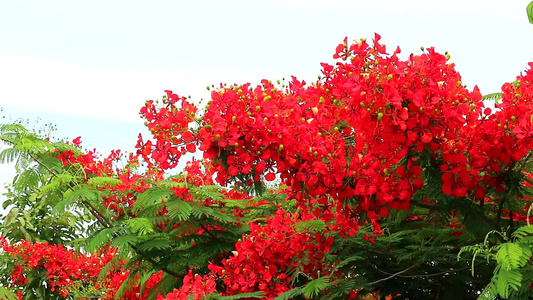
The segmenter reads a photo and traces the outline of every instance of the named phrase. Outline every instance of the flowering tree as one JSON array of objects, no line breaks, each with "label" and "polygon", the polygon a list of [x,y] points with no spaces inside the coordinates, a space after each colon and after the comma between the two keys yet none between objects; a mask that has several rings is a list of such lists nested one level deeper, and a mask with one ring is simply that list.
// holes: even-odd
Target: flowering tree
[{"label": "flowering tree", "polygon": [[[0,293],[7,299],[192,299],[211,298],[218,299],[265,298],[269,299],[412,298],[447,298],[452,290],[455,297],[492,299],[496,297],[526,299],[533,294],[533,269],[531,263],[533,228],[530,224],[533,134],[533,62],[514,82],[504,84],[500,94],[489,96],[497,100],[495,108],[486,107],[479,89],[467,90],[449,57],[429,48],[402,61],[398,47],[390,55],[377,33],[373,41],[359,40],[350,43],[346,40],[335,48],[336,65],[322,64],[322,76],[310,85],[293,77],[288,83],[264,80],[257,87],[250,84],[212,87],[210,103],[200,108],[169,90],[161,101],[147,101],[140,112],[152,136],[139,136],[135,152],[126,157],[118,149],[102,160],[93,151],[82,150],[80,137],[69,142],[55,142],[30,131],[19,124],[2,124],[0,139],[11,146],[0,155],[2,162],[16,161],[18,171],[3,206],[10,211],[3,219],[2,260]],[[180,163],[189,152],[196,157],[184,164]]]}]

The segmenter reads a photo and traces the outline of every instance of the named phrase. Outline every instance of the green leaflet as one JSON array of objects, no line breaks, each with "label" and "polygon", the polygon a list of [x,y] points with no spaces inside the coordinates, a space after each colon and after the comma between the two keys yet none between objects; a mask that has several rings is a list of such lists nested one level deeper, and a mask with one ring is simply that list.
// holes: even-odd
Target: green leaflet
[{"label": "green leaflet", "polygon": [[99,198],[97,194],[94,190],[88,189],[84,186],[78,186],[74,188],[73,192],[68,194],[65,198],[65,200],[74,201],[81,198],[82,199],[90,201],[95,201]]},{"label": "green leaflet", "polygon": [[170,218],[175,219],[179,221],[184,221],[188,219],[191,213],[192,209],[192,207],[186,202],[180,199],[174,198],[165,203]]},{"label": "green leaflet", "polygon": [[7,288],[2,286],[0,286],[0,299],[9,300],[14,300],[18,299],[18,298],[14,292]]},{"label": "green leaflet", "polygon": [[305,297],[312,297],[316,296],[323,290],[327,288],[332,285],[332,282],[330,282],[330,276],[323,276],[311,281],[304,287],[302,291]]},{"label": "green leaflet", "polygon": [[203,217],[207,217],[209,218],[216,219],[221,222],[226,223],[236,222],[237,220],[230,215],[231,214],[221,213],[221,212],[210,207],[204,206],[193,202],[192,204],[191,202],[191,209],[192,207],[191,213],[194,217],[199,219]]},{"label": "green leaflet", "polygon": [[15,177],[14,185],[15,189],[19,191],[32,190],[36,189],[40,182],[40,180],[41,174],[34,168],[29,168],[24,171]]},{"label": "green leaflet", "polygon": [[122,181],[118,179],[109,177],[92,177],[94,178],[90,178],[87,183],[90,185],[95,186],[100,186],[111,185],[113,186],[118,185],[122,183]]},{"label": "green leaflet", "polygon": [[137,247],[139,250],[144,251],[158,250],[159,251],[169,249],[171,248],[170,241],[167,237],[163,236],[159,237],[156,236],[145,242],[138,244]]},{"label": "green leaflet", "polygon": [[14,148],[8,148],[0,152],[0,164],[6,164],[14,162],[23,152],[18,149]]},{"label": "green leaflet", "polygon": [[125,221],[124,223],[128,226],[127,227],[131,232],[136,233],[140,236],[148,235],[149,234],[154,233],[154,229],[151,221],[147,218],[136,217]]},{"label": "green leaflet", "polygon": [[301,286],[303,287],[296,287],[281,294],[275,298],[273,299],[276,300],[288,300],[293,299],[302,294],[303,292],[303,288],[305,287]]},{"label": "green leaflet", "polygon": [[512,235],[515,238],[523,238],[529,235],[533,234],[533,225],[529,225],[527,226],[523,226],[517,229]]},{"label": "green leaflet", "polygon": [[206,295],[206,299],[226,300],[233,300],[251,298],[266,298],[263,296],[263,292],[259,291],[258,292],[246,293],[230,296],[221,296],[217,294],[214,294]]},{"label": "green leaflet", "polygon": [[116,228],[106,228],[101,230],[97,233],[97,234],[87,240],[85,247],[84,247],[87,252],[92,253],[111,241],[118,229]]},{"label": "green leaflet", "polygon": [[501,101],[502,93],[500,92],[495,92],[497,93],[486,94],[488,95],[483,95],[482,100],[494,100],[497,104],[500,99]]},{"label": "green leaflet", "polygon": [[322,220],[309,220],[305,221],[302,221],[295,224],[294,228],[298,231],[316,231],[320,232],[326,228],[326,223]]},{"label": "green leaflet", "polygon": [[495,270],[495,276],[492,278],[495,282],[497,293],[504,298],[508,298],[510,295],[511,289],[518,291],[521,286],[522,274],[517,270],[504,270],[498,266]]},{"label": "green leaflet", "polygon": [[153,205],[158,204],[168,199],[169,196],[173,193],[170,189],[162,188],[153,188],[146,191],[139,195],[136,201],[133,205],[133,211],[136,215],[142,210],[148,207]]},{"label": "green leaflet", "polygon": [[19,210],[17,207],[13,207],[4,219],[4,227],[6,227],[18,216]]},{"label": "green leaflet", "polygon": [[496,255],[496,259],[499,265],[503,270],[508,271],[522,266],[526,263],[529,256],[525,257],[527,260],[524,260],[522,249],[518,244],[512,243],[504,243],[498,247],[498,251]]}]

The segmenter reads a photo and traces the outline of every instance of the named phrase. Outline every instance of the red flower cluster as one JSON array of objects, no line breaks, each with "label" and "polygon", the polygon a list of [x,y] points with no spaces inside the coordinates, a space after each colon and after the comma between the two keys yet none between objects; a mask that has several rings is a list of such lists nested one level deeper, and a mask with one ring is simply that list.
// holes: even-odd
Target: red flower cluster
[{"label": "red flower cluster", "polygon": [[[173,291],[174,292],[169,293],[164,297],[160,295],[156,298],[159,300],[190,300],[188,299],[198,300],[202,299],[202,297],[208,294],[214,293],[216,291],[215,286],[216,283],[214,277],[207,275],[201,276],[197,274],[193,274],[193,270],[189,270],[188,274],[184,278],[182,287]],[[191,295],[193,296],[191,299]]]},{"label": "red flower cluster", "polygon": [[[109,248],[92,255],[87,255],[75,252],[71,249],[67,249],[61,245],[52,245],[45,243],[23,241],[10,245],[4,238],[0,238],[1,249],[9,254],[12,258],[16,258],[18,262],[11,276],[12,284],[21,286],[28,281],[28,272],[32,269],[42,269],[46,270],[47,281],[52,292],[56,291],[66,298],[80,281],[85,285],[92,285],[103,292],[100,299],[113,299],[118,290],[129,275],[129,271],[119,268],[108,272],[104,278],[98,279],[99,274],[104,266],[114,258],[116,252]],[[127,292],[122,299],[145,299],[146,296],[140,296],[140,284]],[[162,272],[151,275],[145,286],[145,294],[161,280]]]},{"label": "red flower cluster", "polygon": [[[196,107],[187,102],[185,97],[180,97],[170,91],[165,91],[167,95],[163,100],[160,108],[155,106],[159,104],[151,100],[146,102],[145,106],[141,110],[141,114],[146,120],[146,125],[156,140],[155,144],[150,140],[144,142],[140,134],[137,146],[140,155],[149,163],[149,167],[153,166],[154,164],[160,168],[165,169],[176,167],[181,156],[188,152],[195,152],[196,148],[194,143],[192,143],[195,139],[194,135],[188,130],[189,124],[195,120]],[[179,102],[180,108],[175,104]]]},{"label": "red flower cluster", "polygon": [[[462,84],[460,76],[445,56],[429,48],[421,55],[411,55],[406,61],[399,58],[399,47],[390,56],[377,34],[372,45],[361,39],[350,45],[346,41],[338,46],[335,57],[344,60],[335,66],[322,64],[324,79],[309,86],[293,77],[288,89],[283,90],[264,80],[261,85],[253,88],[248,84],[215,90],[203,119],[203,125],[196,136],[178,139],[180,143],[199,143],[205,159],[212,162],[217,181],[223,185],[235,177],[247,178],[247,184],[264,179],[273,181],[278,173],[284,183],[290,185],[292,194],[304,211],[315,211],[317,217],[329,219],[334,215],[345,230],[356,230],[362,211],[372,220],[386,216],[389,209],[408,209],[411,196],[425,184],[421,178],[424,153],[440,166],[443,193],[457,197],[471,196],[482,200],[488,187],[496,187],[501,193],[507,188],[500,172],[522,158],[531,148],[530,136],[532,107],[527,101],[531,95],[531,70],[518,78],[517,84],[504,84],[503,103],[496,107],[500,109],[493,115],[490,108],[484,108],[479,90],[468,91]],[[180,128],[179,132],[190,132],[184,121],[176,125],[161,125],[155,128]],[[169,136],[157,131],[161,137],[156,137],[158,143],[168,143]],[[150,107],[142,110],[152,112],[151,122],[162,112]],[[176,110],[167,106],[162,111],[163,116]],[[193,111],[188,105],[180,115]],[[167,164],[175,164],[171,158]]]},{"label": "red flower cluster", "polygon": [[[203,119],[203,125],[196,136],[177,138],[176,143],[199,143],[205,159],[214,163],[213,169],[220,184],[225,184],[237,176],[248,178],[247,184],[264,179],[273,181],[277,174],[288,185],[304,211],[313,210],[330,221],[333,215],[344,225],[338,229],[356,230],[362,211],[372,220],[388,214],[388,209],[408,209],[412,194],[423,185],[419,159],[424,151],[430,151],[434,159],[442,162],[444,193],[465,196],[468,188],[474,188],[470,176],[465,143],[471,138],[473,124],[478,123],[482,113],[481,95],[476,88],[472,93],[463,87],[453,64],[447,64],[447,58],[430,48],[423,55],[410,57],[404,61],[398,58],[399,49],[388,55],[377,34],[372,46],[362,39],[349,46],[346,42],[338,46],[335,56],[344,59],[335,67],[322,63],[324,79],[309,86],[293,77],[288,89],[282,90],[266,80],[253,89],[249,84],[214,90]],[[187,116],[194,111],[182,97],[183,109],[178,109],[169,102],[158,111],[150,101],[141,112],[151,124],[164,119],[165,124],[150,125],[160,149],[173,145],[170,136],[190,132],[186,126],[191,118],[175,123],[166,124],[174,115]],[[161,157],[156,153],[152,153],[146,145],[140,144],[139,151],[144,156]],[[175,165],[175,157],[169,157],[165,165]],[[168,91],[169,98],[175,95]],[[308,196],[297,196],[301,192]]]}]

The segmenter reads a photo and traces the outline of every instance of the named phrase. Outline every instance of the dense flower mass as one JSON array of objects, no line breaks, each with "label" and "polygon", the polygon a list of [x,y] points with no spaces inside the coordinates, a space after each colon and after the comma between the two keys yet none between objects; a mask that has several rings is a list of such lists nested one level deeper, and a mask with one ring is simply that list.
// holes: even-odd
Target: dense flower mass
[{"label": "dense flower mass", "polygon": [[[26,241],[11,245],[2,237],[0,248],[18,261],[10,278],[13,284],[22,286],[28,282],[28,273],[32,270],[43,269],[46,273],[50,290],[66,298],[75,290],[79,290],[83,286],[93,285],[99,292],[96,296],[100,299],[115,299],[116,294],[122,283],[129,275],[129,271],[123,268],[109,269],[104,276],[98,276],[102,270],[115,256],[115,251],[111,249],[103,249],[93,255],[85,255],[59,245],[50,245],[46,243],[33,243]],[[122,297],[126,299],[146,299],[146,296],[140,296],[140,286],[136,286]],[[151,276],[146,285],[145,294],[161,279],[161,273]],[[120,265],[125,264],[121,261]]]},{"label": "dense flower mass", "polygon": [[[468,90],[463,85],[459,74],[445,56],[430,48],[420,55],[410,55],[406,61],[399,58],[399,47],[390,56],[377,34],[372,44],[360,39],[349,46],[346,40],[337,47],[335,57],[342,60],[335,66],[322,64],[323,79],[308,86],[293,77],[288,89],[279,88],[265,79],[260,86],[234,85],[229,88],[221,87],[213,92],[197,135],[193,135],[186,125],[192,118],[174,124],[171,131],[153,131],[156,142],[145,142],[138,153],[148,153],[146,145],[170,145],[171,136],[177,136],[176,143],[191,143],[204,152],[204,159],[214,162],[217,183],[224,185],[238,178],[249,184],[265,179],[271,181],[279,176],[291,189],[292,196],[299,200],[299,206],[305,211],[314,210],[317,217],[337,218],[341,230],[356,230],[363,214],[372,220],[386,216],[389,209],[408,209],[413,194],[425,185],[421,175],[429,157],[440,166],[443,192],[454,197],[472,197],[482,200],[488,187],[497,187],[502,193],[506,186],[500,172],[526,155],[530,149],[528,130],[531,125],[528,108],[523,107],[530,88],[526,85],[504,85],[503,103],[493,115],[490,108],[485,108],[478,89]],[[157,115],[175,111],[175,99],[183,101],[181,112],[195,112],[185,100],[168,91],[167,100],[159,111],[151,101],[141,112],[151,111],[146,120],[153,123]],[[175,163],[172,156],[163,162],[155,152],[151,158],[163,168]],[[170,126],[161,124],[150,128],[166,128]],[[180,153],[187,152],[183,146]]]},{"label": "dense flower mass", "polygon": [[[81,139],[47,148],[38,155],[30,152],[41,173],[51,173],[34,187],[37,192],[30,201],[38,199],[54,210],[74,203],[92,218],[85,224],[91,237],[77,251],[54,243],[41,243],[36,229],[36,242],[3,240],[2,248],[14,262],[7,282],[23,296],[31,296],[30,275],[45,279],[48,290],[66,298],[82,288],[101,290],[100,299],[201,299],[206,295],[255,297],[352,298],[367,295],[392,298],[414,297],[390,287],[378,288],[381,282],[403,278],[427,280],[468,269],[470,265],[457,266],[457,247],[473,250],[474,241],[486,241],[474,250],[499,262],[491,282],[530,265],[531,250],[518,242],[532,233],[533,229],[514,230],[531,221],[531,151],[533,147],[533,64],[512,83],[503,84],[500,103],[486,108],[478,88],[467,89],[449,57],[430,48],[402,60],[399,47],[390,52],[376,35],[372,41],[361,39],[349,44],[347,38],[335,48],[336,65],[323,63],[319,81],[308,84],[293,77],[288,84],[263,80],[259,86],[248,84],[223,85],[211,91],[211,99],[204,110],[168,90],[161,101],[147,101],[140,112],[152,136],[139,136],[135,151],[120,168],[122,154],[119,150],[100,160],[94,151],[81,152]],[[498,287],[499,296],[530,284],[530,277],[519,275],[504,288]],[[505,254],[497,254],[513,242],[515,261],[506,265]],[[423,248],[430,244],[441,246],[442,258]],[[502,237],[487,243],[490,233],[503,231]],[[424,292],[445,289],[440,285],[420,288]],[[184,155],[201,155],[183,164]],[[177,168],[184,170],[179,174],[164,173]],[[439,263],[445,271],[431,273]],[[359,250],[372,248],[361,257]],[[469,291],[479,288],[470,282]],[[412,264],[401,270],[404,261]],[[365,264],[371,271],[358,267]],[[394,231],[404,225],[405,231]],[[420,273],[407,273],[418,268]]]}]

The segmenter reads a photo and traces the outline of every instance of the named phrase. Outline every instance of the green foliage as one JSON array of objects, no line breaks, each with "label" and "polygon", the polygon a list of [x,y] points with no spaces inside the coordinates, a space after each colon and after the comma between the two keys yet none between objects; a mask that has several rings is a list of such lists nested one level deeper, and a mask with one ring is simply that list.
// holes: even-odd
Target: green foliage
[{"label": "green foliage", "polygon": [[17,300],[17,298],[18,298],[14,292],[9,289],[5,287],[0,286],[0,299],[9,300]]},{"label": "green foliage", "polygon": [[254,292],[250,293],[244,293],[236,295],[228,296],[221,296],[214,294],[208,295],[205,297],[206,299],[221,300],[230,300],[247,299],[251,298],[252,299],[257,299],[264,298],[263,293],[261,292]]},{"label": "green foliage", "polygon": [[496,92],[498,93],[493,93],[485,95],[483,95],[482,99],[484,100],[488,100],[495,101],[495,103],[498,103],[499,100],[501,100],[502,94],[501,92]]},{"label": "green foliage", "polygon": [[302,221],[295,224],[295,229],[299,231],[319,231],[317,232],[323,231],[326,227],[326,225],[324,221],[320,220],[308,220],[306,221]]},{"label": "green foliage", "polygon": [[[531,277],[524,278],[524,274],[529,274],[532,270],[531,261],[533,250],[532,238],[533,230],[532,225],[527,225],[519,228],[511,234],[511,240],[503,232],[492,232],[485,237],[484,243],[462,248],[460,254],[464,252],[469,252],[473,253],[472,265],[475,262],[476,256],[481,256],[486,258],[488,262],[495,259],[496,263],[491,281],[485,288],[481,294],[480,299],[492,299],[498,295],[505,299],[526,299],[522,297],[533,296],[533,291],[528,287],[531,283]],[[502,242],[496,245],[491,245],[489,238],[490,234],[500,236]]]},{"label": "green foliage", "polygon": [[333,284],[330,281],[330,277],[328,276],[324,276],[313,280],[306,284],[304,288],[302,290],[304,296],[308,298],[317,296],[322,291]]}]

